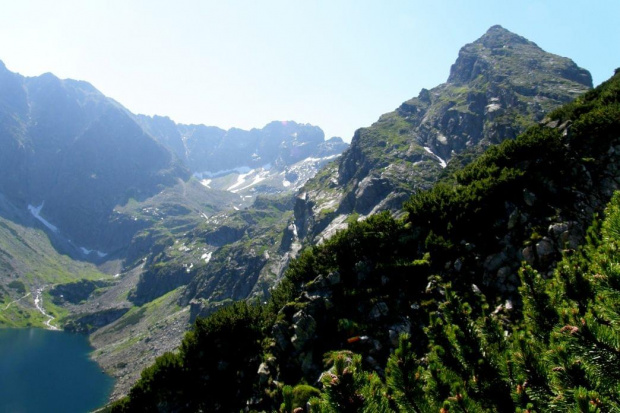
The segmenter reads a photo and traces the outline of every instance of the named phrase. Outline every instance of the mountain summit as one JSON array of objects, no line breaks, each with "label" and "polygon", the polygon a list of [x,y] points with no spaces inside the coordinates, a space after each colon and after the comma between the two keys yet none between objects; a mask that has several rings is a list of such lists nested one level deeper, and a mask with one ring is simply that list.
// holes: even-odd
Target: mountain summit
[{"label": "mountain summit", "polygon": [[299,234],[315,241],[330,236],[336,230],[346,226],[345,222],[350,214],[368,215],[383,210],[399,211],[403,201],[418,190],[430,187],[457,156],[459,164],[465,164],[489,145],[512,139],[528,127],[542,120],[546,113],[575,98],[592,87],[591,75],[571,60],[544,51],[534,43],[499,26],[492,26],[480,39],[464,46],[452,68],[447,82],[429,90],[423,89],[417,97],[405,102],[393,112],[382,115],[374,125],[356,131],[349,149],[333,164],[308,183],[298,198],[295,214]]},{"label": "mountain summit", "polygon": [[483,36],[474,42],[461,48],[456,62],[451,68],[450,75],[447,82],[456,85],[461,85],[478,80],[483,81],[489,81],[491,76],[498,80],[505,79],[516,85],[528,84],[532,87],[538,86],[539,80],[545,85],[544,80],[530,77],[542,73],[567,79],[587,87],[592,88],[592,78],[588,71],[579,67],[569,59],[551,55],[543,50],[534,43],[495,24]]}]

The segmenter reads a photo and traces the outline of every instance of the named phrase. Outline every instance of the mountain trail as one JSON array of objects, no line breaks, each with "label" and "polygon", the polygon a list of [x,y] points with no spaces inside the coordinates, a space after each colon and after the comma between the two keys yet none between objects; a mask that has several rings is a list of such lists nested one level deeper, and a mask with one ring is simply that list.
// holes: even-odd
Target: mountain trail
[{"label": "mountain trail", "polygon": [[11,305],[31,295],[31,293],[29,292],[23,296],[7,304],[5,308],[4,307],[4,311],[8,310]]}]

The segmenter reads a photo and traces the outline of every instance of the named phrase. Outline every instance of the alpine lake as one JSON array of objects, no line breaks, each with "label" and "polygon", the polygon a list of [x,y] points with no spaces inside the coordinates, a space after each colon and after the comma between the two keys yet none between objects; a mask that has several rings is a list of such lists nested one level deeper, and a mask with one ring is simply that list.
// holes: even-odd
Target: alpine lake
[{"label": "alpine lake", "polygon": [[89,412],[105,405],[112,390],[114,380],[103,372],[97,364],[88,357],[92,350],[86,336],[71,333],[34,328],[26,329],[8,329],[0,329],[0,413],[45,412],[76,412]]}]

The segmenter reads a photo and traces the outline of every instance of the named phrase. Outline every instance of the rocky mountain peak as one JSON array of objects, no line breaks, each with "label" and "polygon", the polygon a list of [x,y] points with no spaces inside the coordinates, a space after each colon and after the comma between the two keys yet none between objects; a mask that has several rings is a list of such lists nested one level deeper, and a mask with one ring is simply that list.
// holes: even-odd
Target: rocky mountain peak
[{"label": "rocky mountain peak", "polygon": [[370,127],[357,130],[348,149],[337,162],[307,184],[295,210],[297,230],[302,238],[308,235],[315,241],[329,237],[337,230],[346,226],[347,216],[353,213],[365,216],[387,209],[397,213],[403,201],[413,193],[431,186],[458,155],[456,164],[468,162],[490,145],[514,138],[528,127],[542,120],[545,114],[592,88],[592,78],[588,71],[579,67],[570,59],[546,52],[532,42],[499,26],[493,26],[478,39],[462,47],[446,82],[431,89],[422,89],[418,97],[404,102],[396,111],[384,114]]},{"label": "rocky mountain peak", "polygon": [[497,48],[510,47],[516,45],[528,45],[539,48],[535,43],[504,28],[500,25],[495,25],[488,29],[486,33],[473,43],[481,44],[488,49]]},{"label": "rocky mountain peak", "polygon": [[578,67],[572,60],[545,52],[536,44],[498,25],[494,25],[485,34],[475,41],[462,47],[457,60],[451,68],[448,83],[456,85],[464,85],[476,81],[478,86],[493,79],[499,81],[507,80],[513,84],[530,84],[534,85],[544,79],[539,79],[540,76],[556,76],[592,88],[592,78],[588,71]]}]

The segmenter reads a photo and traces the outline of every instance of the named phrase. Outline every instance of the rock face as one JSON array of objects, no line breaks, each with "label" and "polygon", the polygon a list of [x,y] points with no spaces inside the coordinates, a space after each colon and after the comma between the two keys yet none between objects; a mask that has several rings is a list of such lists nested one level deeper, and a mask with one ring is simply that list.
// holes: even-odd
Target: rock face
[{"label": "rock face", "polygon": [[306,185],[296,205],[296,223],[301,237],[306,237],[308,242],[320,240],[323,230],[333,227],[334,218],[354,213],[366,215],[382,210],[398,211],[404,200],[418,190],[428,188],[440,177],[443,168],[451,169],[450,163],[465,164],[489,145],[514,138],[527,127],[541,120],[545,114],[591,88],[592,82],[590,74],[569,59],[545,52],[535,44],[499,26],[493,26],[480,39],[463,47],[452,68],[447,82],[430,90],[423,89],[417,97],[403,103],[396,111],[385,114],[373,125],[356,131],[350,147],[342,156]]},{"label": "rock face", "polygon": [[[279,190],[290,191],[300,186],[315,173],[322,164],[343,152],[349,145],[336,136],[326,141],[323,131],[319,127],[307,124],[301,124],[291,121],[274,121],[259,129],[245,130],[234,128],[227,131],[219,128],[202,125],[190,125],[176,124],[168,118],[156,116],[152,117],[139,115],[136,120],[163,145],[176,154],[186,165],[195,176],[201,180],[208,179],[208,187],[219,189],[230,189],[237,193],[254,180],[261,181],[261,186],[252,185],[256,191],[264,193]],[[218,178],[226,177],[235,173],[234,180],[243,174],[248,182],[236,186],[231,184],[230,179],[223,180]]]},{"label": "rock face", "polygon": [[201,184],[210,189],[226,191],[238,197],[237,209],[249,206],[258,195],[292,193],[298,190],[328,162],[338,157],[349,145],[336,136],[325,140],[323,131],[319,127],[290,121],[274,121],[259,129],[245,130],[234,128],[227,131],[213,126],[176,124],[168,118],[156,116],[152,117],[139,115],[136,118],[143,128],[177,156],[189,169],[193,175]]}]

